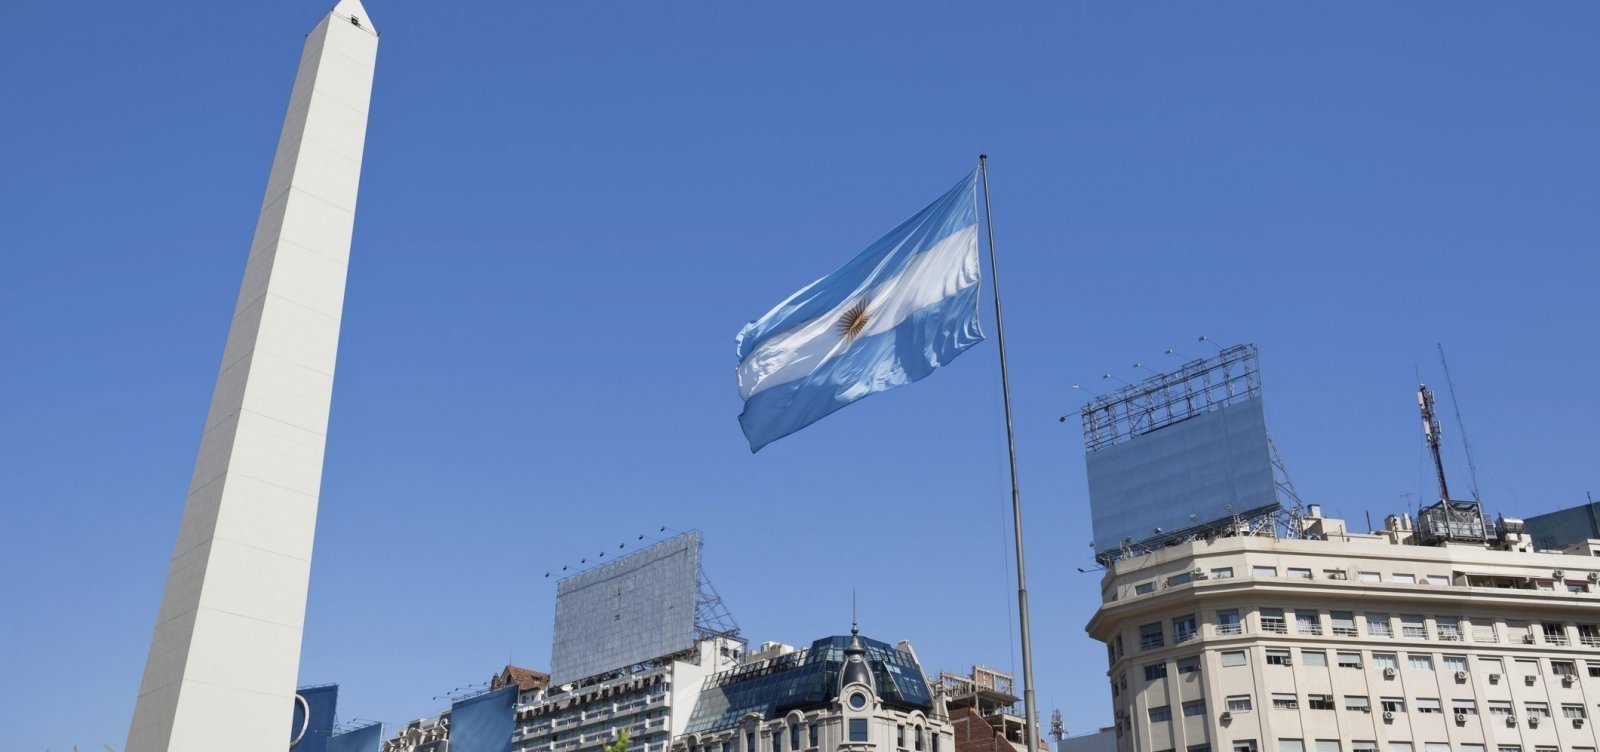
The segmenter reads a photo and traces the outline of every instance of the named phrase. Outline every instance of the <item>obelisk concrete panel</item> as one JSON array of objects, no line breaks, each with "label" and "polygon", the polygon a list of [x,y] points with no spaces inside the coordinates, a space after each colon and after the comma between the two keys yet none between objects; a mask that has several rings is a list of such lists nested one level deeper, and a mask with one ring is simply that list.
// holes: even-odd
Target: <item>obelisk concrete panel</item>
[{"label": "obelisk concrete panel", "polygon": [[307,37],[260,212],[202,438],[126,748],[126,752],[191,751],[281,752],[296,681],[333,378],[378,36],[358,0],[342,0]]}]

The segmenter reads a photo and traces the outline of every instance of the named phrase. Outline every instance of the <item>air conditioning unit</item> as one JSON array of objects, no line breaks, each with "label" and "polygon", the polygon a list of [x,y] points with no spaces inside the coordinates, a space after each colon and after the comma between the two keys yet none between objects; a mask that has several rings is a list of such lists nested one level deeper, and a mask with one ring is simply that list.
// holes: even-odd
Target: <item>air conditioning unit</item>
[{"label": "air conditioning unit", "polygon": [[1224,711],[1219,717],[1219,721],[1225,722],[1230,721],[1232,717],[1231,711]]},{"label": "air conditioning unit", "polygon": [[1501,674],[1497,673],[1492,673],[1488,675],[1489,682],[1492,684],[1498,684],[1501,678]]},{"label": "air conditioning unit", "polygon": [[1458,724],[1463,724],[1467,721],[1467,717],[1465,713],[1455,713],[1455,719]]},{"label": "air conditioning unit", "polygon": [[1559,581],[1563,581],[1565,578],[1565,574],[1564,570],[1554,570],[1552,573],[1552,579]]},{"label": "air conditioning unit", "polygon": [[1468,675],[1466,671],[1455,671],[1455,679],[1459,682],[1466,681]]},{"label": "air conditioning unit", "polygon": [[1383,670],[1383,674],[1385,678],[1390,679],[1397,677],[1397,669],[1393,667],[1388,667]]},{"label": "air conditioning unit", "polygon": [[1531,716],[1528,722],[1529,727],[1538,727],[1540,719],[1539,716]]},{"label": "air conditioning unit", "polygon": [[1190,571],[1191,577],[1198,579],[1203,579],[1207,576],[1204,570],[1200,568],[1196,568]]},{"label": "air conditioning unit", "polygon": [[1585,719],[1581,718],[1574,718],[1573,721],[1574,728],[1582,728],[1584,724]]},{"label": "air conditioning unit", "polygon": [[1523,636],[1522,642],[1525,644],[1535,644],[1536,641],[1534,636],[1532,634],[1528,634]]},{"label": "air conditioning unit", "polygon": [[1372,714],[1372,709],[1370,705],[1361,708],[1362,712],[1366,714]]},{"label": "air conditioning unit", "polygon": [[1385,722],[1392,722],[1395,717],[1395,713],[1392,711],[1384,711],[1382,717]]},{"label": "air conditioning unit", "polygon": [[1566,674],[1562,676],[1562,685],[1571,687],[1576,681],[1576,676],[1571,674]]},{"label": "air conditioning unit", "polygon": [[1525,675],[1524,679],[1527,685],[1534,685],[1537,681],[1537,675]]},{"label": "air conditioning unit", "polygon": [[1517,720],[1515,716],[1506,716],[1506,726],[1514,726],[1517,724]]},{"label": "air conditioning unit", "polygon": [[1287,666],[1291,666],[1294,664],[1293,663],[1292,659],[1285,659],[1281,665]]}]

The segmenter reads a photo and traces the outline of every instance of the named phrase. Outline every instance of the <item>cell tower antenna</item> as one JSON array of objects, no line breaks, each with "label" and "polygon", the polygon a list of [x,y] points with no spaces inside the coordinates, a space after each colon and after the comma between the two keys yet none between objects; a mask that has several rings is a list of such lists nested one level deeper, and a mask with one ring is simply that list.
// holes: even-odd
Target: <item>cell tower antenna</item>
[{"label": "cell tower antenna", "polygon": [[1061,712],[1058,708],[1052,711],[1051,728],[1050,734],[1058,743],[1062,742],[1066,734],[1065,727]]},{"label": "cell tower antenna", "polygon": [[1436,343],[1451,399],[1454,416],[1457,422],[1457,429],[1462,435],[1462,443],[1469,471],[1470,490],[1473,500],[1481,501],[1476,474],[1475,462],[1459,408],[1456,392],[1441,343]]},{"label": "cell tower antenna", "polygon": [[1447,501],[1449,496],[1446,478],[1443,466],[1440,445],[1441,441],[1440,428],[1435,408],[1435,397],[1425,383],[1419,383],[1418,398],[1426,442],[1432,453],[1437,475],[1441,499]]}]

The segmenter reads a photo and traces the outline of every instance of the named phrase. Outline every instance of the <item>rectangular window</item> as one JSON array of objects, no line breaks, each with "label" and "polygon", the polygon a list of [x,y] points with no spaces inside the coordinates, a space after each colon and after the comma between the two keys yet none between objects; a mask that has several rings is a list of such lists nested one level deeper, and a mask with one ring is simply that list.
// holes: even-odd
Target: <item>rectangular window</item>
[{"label": "rectangular window", "polygon": [[1147,682],[1167,677],[1167,665],[1163,662],[1161,663],[1146,665],[1144,668],[1144,675]]},{"label": "rectangular window", "polygon": [[1249,712],[1253,709],[1251,695],[1234,695],[1226,697],[1226,707],[1227,711],[1236,713],[1241,712]]},{"label": "rectangular window", "polygon": [[1184,572],[1167,578],[1167,586],[1175,586],[1192,582],[1193,576],[1190,572]]},{"label": "rectangular window", "polygon": [[1575,662],[1567,660],[1557,660],[1551,659],[1550,664],[1552,673],[1558,676],[1576,676],[1577,672]]},{"label": "rectangular window", "polygon": [[1378,747],[1376,741],[1370,740],[1355,740],[1351,742],[1351,752],[1377,752]]},{"label": "rectangular window", "polygon": [[1541,627],[1546,644],[1557,646],[1564,646],[1568,644],[1568,640],[1564,624],[1557,624],[1543,623]]},{"label": "rectangular window", "polygon": [[1348,571],[1343,569],[1325,569],[1323,570],[1325,578],[1332,580],[1348,580]]},{"label": "rectangular window", "polygon": [[1522,752],[1522,749],[1520,745],[1497,745],[1497,752]]},{"label": "rectangular window", "polygon": [[1358,576],[1360,581],[1365,582],[1378,582],[1382,580],[1379,572],[1361,571]]},{"label": "rectangular window", "polygon": [[1196,656],[1188,657],[1177,660],[1177,671],[1180,675],[1198,672],[1200,668],[1200,658]]},{"label": "rectangular window", "polygon": [[1211,752],[1211,748],[1209,744],[1201,744],[1199,745],[1191,745],[1187,748],[1187,752]]},{"label": "rectangular window", "polygon": [[1435,616],[1435,623],[1439,639],[1443,641],[1457,642],[1462,641],[1462,636],[1459,617],[1449,616]]},{"label": "rectangular window", "polygon": [[1477,661],[1480,671],[1486,674],[1500,674],[1504,673],[1502,660],[1498,658],[1483,658],[1479,657]]},{"label": "rectangular window", "polygon": [[1251,572],[1252,576],[1257,577],[1277,577],[1277,567],[1267,566],[1253,566]]},{"label": "rectangular window", "polygon": [[1580,704],[1562,704],[1561,707],[1564,718],[1573,719],[1582,719],[1586,718],[1586,710],[1584,706]]},{"label": "rectangular window", "polygon": [[1442,657],[1443,670],[1447,672],[1462,672],[1467,671],[1467,661],[1465,656],[1447,656]]},{"label": "rectangular window", "polygon": [[1232,744],[1232,752],[1258,752],[1256,740],[1250,739],[1245,740],[1235,740]]},{"label": "rectangular window", "polygon": [[920,752],[924,751],[923,728],[919,725],[914,727],[913,732],[914,751]]},{"label": "rectangular window", "polygon": [[1420,714],[1440,714],[1443,712],[1439,698],[1417,698],[1414,704],[1415,710]]},{"label": "rectangular window", "polygon": [[1388,748],[1389,752],[1412,752],[1413,748],[1411,742],[1393,741],[1388,742]]},{"label": "rectangular window", "polygon": [[1310,568],[1294,568],[1292,567],[1287,569],[1286,576],[1290,578],[1305,579],[1312,579],[1312,574]]},{"label": "rectangular window", "polygon": [[1389,697],[1380,698],[1380,706],[1382,710],[1390,712],[1401,713],[1405,712],[1405,703],[1403,698]]},{"label": "rectangular window", "polygon": [[1135,595],[1141,595],[1153,593],[1155,590],[1155,583],[1151,581],[1147,582],[1137,583],[1134,588]]},{"label": "rectangular window", "polygon": [[1345,709],[1355,711],[1366,712],[1370,712],[1370,702],[1368,696],[1345,696]]},{"label": "rectangular window", "polygon": [[1303,740],[1299,739],[1278,739],[1278,752],[1305,752]]},{"label": "rectangular window", "polygon": [[1225,651],[1220,654],[1221,665],[1225,667],[1246,665],[1246,655],[1245,651]]},{"label": "rectangular window", "polygon": [[[781,729],[773,729],[771,732],[771,744],[773,752],[783,752],[783,734]],[[900,747],[904,747],[902,734]]]},{"label": "rectangular window", "polygon": [[1324,651],[1316,650],[1302,650],[1301,655],[1304,665],[1314,667],[1327,667],[1327,656]]},{"label": "rectangular window", "polygon": [[1290,651],[1286,649],[1267,649],[1265,652],[1266,663],[1269,665],[1282,665],[1287,666],[1292,664]]},{"label": "rectangular window", "polygon": [[[817,723],[811,723],[808,727],[808,735],[809,747],[814,748],[819,747],[819,729]],[[939,736],[935,734],[933,739],[934,743],[934,752],[938,752],[938,740]]]},{"label": "rectangular window", "polygon": [[868,742],[868,719],[848,719],[848,733],[850,742]]},{"label": "rectangular window", "polygon": [[1267,633],[1284,634],[1288,633],[1287,625],[1284,616],[1284,611],[1280,608],[1263,608],[1258,612],[1262,631]]},{"label": "rectangular window", "polygon": [[1204,700],[1196,700],[1183,703],[1182,708],[1183,715],[1186,717],[1204,716],[1206,711],[1206,704]]},{"label": "rectangular window", "polygon": [[1318,611],[1311,611],[1297,610],[1295,613],[1297,634],[1316,636],[1320,636],[1322,632]]},{"label": "rectangular window", "polygon": [[745,752],[757,752],[756,737],[755,733],[751,732],[746,734],[745,739]]},{"label": "rectangular window", "polygon": [[[797,752],[801,749],[800,734],[800,726],[797,724],[790,727],[789,731],[790,739],[790,747]],[[922,749],[920,741],[920,727],[918,731],[919,737],[917,747],[918,751]]]},{"label": "rectangular window", "polygon": [[1358,633],[1353,612],[1332,611],[1330,615],[1332,634],[1338,636],[1357,637]]},{"label": "rectangular window", "polygon": [[1441,575],[1427,575],[1424,579],[1425,583],[1429,585],[1440,586],[1447,586],[1451,584],[1449,578]]},{"label": "rectangular window", "polygon": [[1197,634],[1197,625],[1195,615],[1191,614],[1172,619],[1173,628],[1174,644],[1181,644],[1195,638]]},{"label": "rectangular window", "polygon": [[1367,623],[1367,631],[1369,636],[1374,637],[1393,637],[1389,615],[1382,613],[1367,613],[1365,616]]},{"label": "rectangular window", "polygon": [[1396,654],[1382,653],[1372,653],[1372,663],[1375,668],[1380,670],[1387,669],[1398,669],[1398,664]]},{"label": "rectangular window", "polygon": [[1425,619],[1422,615],[1408,615],[1402,614],[1400,618],[1402,631],[1401,636],[1405,639],[1424,639],[1428,637]]},{"label": "rectangular window", "polygon": [[1515,659],[1515,664],[1516,672],[1519,677],[1536,677],[1540,674],[1539,667],[1539,663],[1537,659]]},{"label": "rectangular window", "polygon": [[1547,703],[1543,702],[1527,702],[1525,705],[1525,711],[1528,717],[1547,718],[1551,717],[1550,709]]},{"label": "rectangular window", "polygon": [[1449,743],[1435,742],[1425,743],[1425,752],[1451,752],[1451,748]]},{"label": "rectangular window", "polygon": [[1275,709],[1299,709],[1299,704],[1297,695],[1290,693],[1272,693],[1272,707]]},{"label": "rectangular window", "polygon": [[1585,646],[1592,647],[1600,647],[1600,625],[1592,624],[1578,624],[1577,627],[1580,643]]},{"label": "rectangular window", "polygon": [[1474,716],[1479,714],[1474,700],[1468,699],[1454,699],[1452,702],[1452,710],[1454,713]]},{"label": "rectangular window", "polygon": [[1590,662],[1586,663],[1588,674],[1591,677],[1600,677],[1600,663]]},{"label": "rectangular window", "polygon": [[1485,747],[1483,744],[1467,743],[1463,743],[1459,745],[1462,752],[1485,752]]},{"label": "rectangular window", "polygon": [[1492,643],[1497,642],[1498,638],[1494,621],[1486,617],[1474,617],[1470,620],[1472,627],[1472,638],[1474,642]]},{"label": "rectangular window", "polygon": [[1148,712],[1149,716],[1149,720],[1153,723],[1170,721],[1172,717],[1170,706],[1164,705],[1150,708]]},{"label": "rectangular window", "polygon": [[1242,627],[1239,612],[1233,609],[1216,611],[1216,631],[1218,635],[1237,635],[1242,633]]},{"label": "rectangular window", "polygon": [[1430,655],[1422,654],[1408,654],[1408,665],[1410,669],[1418,671],[1428,671],[1430,672],[1434,670],[1432,658]]},{"label": "rectangular window", "polygon": [[1234,577],[1234,571],[1232,567],[1222,567],[1220,568],[1214,568],[1210,570],[1210,579],[1226,579]]},{"label": "rectangular window", "polygon": [[1487,702],[1488,713],[1493,716],[1508,716],[1513,715],[1513,711],[1510,701],[1494,701],[1492,700]]},{"label": "rectangular window", "polygon": [[1159,648],[1164,646],[1163,625],[1158,622],[1140,626],[1140,650],[1145,651]]},{"label": "rectangular window", "polygon": [[[935,732],[931,734],[931,752],[940,752],[941,748],[940,744],[941,734]],[[813,747],[816,747],[815,743],[813,743]]]},{"label": "rectangular window", "polygon": [[1332,695],[1314,694],[1308,694],[1307,699],[1307,708],[1313,710],[1335,710],[1336,708]]},{"label": "rectangular window", "polygon": [[1363,667],[1360,653],[1356,652],[1337,652],[1337,666],[1344,668],[1352,668],[1359,669]]},{"label": "rectangular window", "polygon": [[1391,581],[1393,582],[1405,584],[1416,584],[1416,577],[1414,574],[1400,573],[1393,573],[1391,576]]},{"label": "rectangular window", "polygon": [[897,747],[904,749],[906,745],[905,742],[905,727],[903,724],[897,726]]}]

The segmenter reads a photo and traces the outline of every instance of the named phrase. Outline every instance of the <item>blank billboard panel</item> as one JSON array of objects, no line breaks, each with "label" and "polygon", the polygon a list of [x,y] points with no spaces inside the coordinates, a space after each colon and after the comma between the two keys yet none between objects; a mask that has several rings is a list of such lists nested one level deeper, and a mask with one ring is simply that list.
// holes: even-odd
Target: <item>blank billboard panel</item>
[{"label": "blank billboard panel", "polygon": [[558,685],[613,671],[693,647],[699,582],[701,538],[699,532],[685,534],[561,581],[558,585],[551,665],[552,684]]},{"label": "blank billboard panel", "polygon": [[1277,507],[1276,494],[1261,397],[1253,396],[1088,453],[1087,469],[1094,540],[1097,552],[1103,555],[1116,551],[1123,541],[1137,543],[1229,519],[1233,514],[1245,515]]}]

